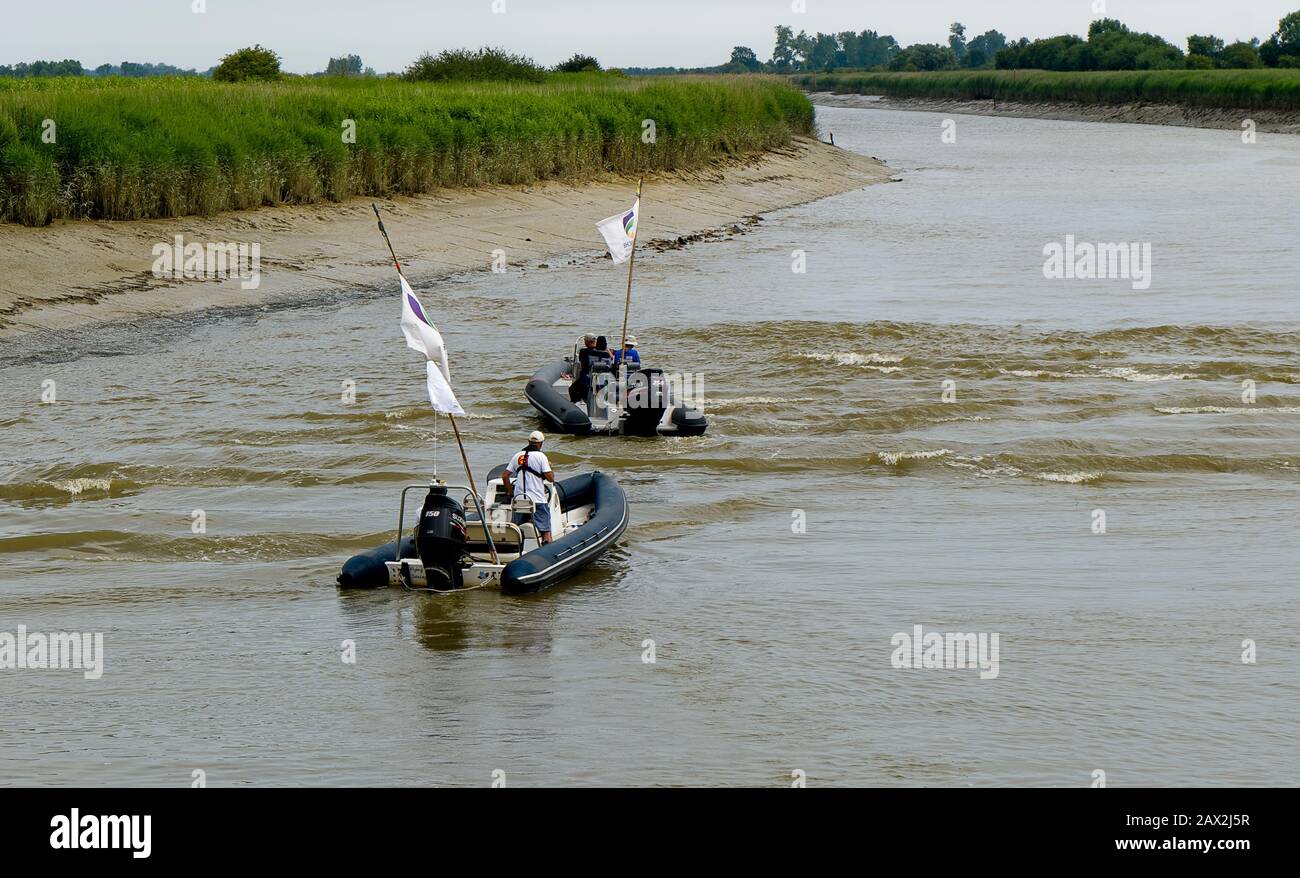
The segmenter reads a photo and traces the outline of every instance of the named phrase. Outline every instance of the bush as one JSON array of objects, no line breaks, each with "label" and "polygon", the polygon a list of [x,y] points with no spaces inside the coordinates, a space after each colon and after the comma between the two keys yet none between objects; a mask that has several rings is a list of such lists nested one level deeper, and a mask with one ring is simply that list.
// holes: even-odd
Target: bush
[{"label": "bush", "polygon": [[1001,69],[1028,69],[1061,70],[1080,69],[1087,44],[1078,36],[1064,35],[1030,42],[1024,39],[1018,44],[999,51],[995,57],[996,66]]},{"label": "bush", "polygon": [[1220,54],[1217,59],[1220,67],[1231,69],[1256,69],[1264,66],[1256,45],[1248,42],[1238,42],[1227,46]]},{"label": "bush", "polygon": [[557,65],[555,71],[561,73],[599,72],[603,69],[595,57],[575,53],[571,58]]},{"label": "bush", "polygon": [[361,57],[355,54],[350,54],[345,56],[330,58],[323,75],[328,76],[361,76],[363,72],[363,63]]},{"label": "bush", "polygon": [[908,47],[893,57],[889,66],[892,71],[933,71],[951,69],[958,67],[958,59],[951,47],[934,44],[917,44]]},{"label": "bush", "polygon": [[465,49],[445,50],[436,56],[426,53],[414,62],[403,74],[403,78],[409,81],[438,82],[457,81],[511,81],[542,82],[546,76],[544,68],[525,56],[511,54],[502,49],[487,47],[474,51]]},{"label": "bush", "polygon": [[1216,65],[1214,58],[1200,54],[1191,54],[1186,57],[1185,65],[1187,69],[1203,69],[1201,70],[1215,69]]},{"label": "bush", "polygon": [[252,47],[241,49],[224,57],[213,71],[212,78],[218,82],[270,81],[278,79],[280,75],[280,59],[277,54],[259,45]]},{"label": "bush", "polygon": [[[1182,68],[1187,65],[1182,51],[1158,36],[1134,32],[1115,19],[1104,19],[1092,23],[1087,41],[1071,34],[1032,41],[1024,40],[1009,46],[995,55],[995,66],[999,69],[1033,69],[1057,71],[1122,70],[1157,70]],[[1201,49],[1218,51],[1214,38],[1192,37],[1189,44]]]}]

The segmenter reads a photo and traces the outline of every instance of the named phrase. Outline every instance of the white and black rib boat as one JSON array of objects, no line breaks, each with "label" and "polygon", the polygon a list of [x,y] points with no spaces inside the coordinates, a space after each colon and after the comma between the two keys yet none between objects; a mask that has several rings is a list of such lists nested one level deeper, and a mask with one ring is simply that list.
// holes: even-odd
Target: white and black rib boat
[{"label": "white and black rib boat", "polygon": [[[371,589],[393,585],[441,593],[481,587],[499,587],[507,595],[533,592],[549,587],[573,575],[613,547],[628,525],[629,509],[623,489],[610,477],[598,471],[572,476],[548,487],[554,541],[541,545],[531,520],[532,502],[527,497],[505,498],[502,465],[490,472],[483,506],[469,489],[437,482],[427,485],[410,485],[403,489],[399,513],[397,539],[347,560],[336,581],[343,588]],[[419,489],[428,490],[412,535],[403,535],[407,493]],[[519,516],[529,520],[522,524],[514,523]],[[455,499],[463,492],[464,502]]]},{"label": "white and black rib boat", "polygon": [[660,368],[638,367],[621,373],[608,363],[598,362],[591,365],[591,381],[582,400],[571,402],[570,392],[579,364],[576,349],[574,356],[544,366],[533,375],[525,387],[526,398],[542,415],[551,430],[580,435],[603,434],[646,436],[700,436],[707,430],[708,422],[703,413],[686,402],[682,390],[666,377]]}]

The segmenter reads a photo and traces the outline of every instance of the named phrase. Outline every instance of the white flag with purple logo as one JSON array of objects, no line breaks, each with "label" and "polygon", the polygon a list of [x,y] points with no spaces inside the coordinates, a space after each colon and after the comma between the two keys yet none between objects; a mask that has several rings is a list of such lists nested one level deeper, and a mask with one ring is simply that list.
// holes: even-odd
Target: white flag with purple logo
[{"label": "white flag with purple logo", "polygon": [[451,388],[446,350],[440,333],[428,318],[425,311],[404,276],[400,276],[402,296],[401,328],[409,347],[424,354],[427,361],[427,382],[430,401],[435,411],[453,414],[465,414]]},{"label": "white flag with purple logo", "polygon": [[630,211],[603,220],[596,224],[606,242],[613,261],[620,264],[631,256],[636,238],[639,215],[639,199],[638,197]]}]

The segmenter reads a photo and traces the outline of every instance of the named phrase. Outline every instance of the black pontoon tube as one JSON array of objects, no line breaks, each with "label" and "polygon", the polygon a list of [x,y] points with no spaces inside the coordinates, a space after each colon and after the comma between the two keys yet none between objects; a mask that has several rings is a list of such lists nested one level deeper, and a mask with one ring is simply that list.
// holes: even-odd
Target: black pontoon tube
[{"label": "black pontoon tube", "polygon": [[570,374],[574,367],[565,360],[541,368],[530,379],[525,389],[526,396],[530,402],[547,420],[552,429],[568,433],[589,433],[592,428],[592,423],[587,413],[570,401],[566,393],[562,393],[553,385],[565,375]]},{"label": "black pontoon tube", "polygon": [[[591,504],[595,507],[588,522],[573,532],[536,549],[507,564],[502,572],[501,585],[503,593],[516,594],[540,590],[570,576],[596,559],[615,543],[627,527],[629,512],[625,493],[613,479],[597,471],[572,477],[556,483],[562,512]],[[488,479],[500,478],[502,467],[493,470]]]},{"label": "black pontoon tube", "polygon": [[[569,577],[599,557],[615,543],[628,526],[629,510],[625,493],[613,479],[598,471],[574,476],[555,483],[562,512],[591,504],[595,507],[588,522],[570,534],[538,548],[507,564],[502,572],[501,583],[503,593],[514,594],[538,591]],[[399,560],[398,544],[396,540],[357,555],[345,562],[337,580],[340,587],[354,589],[377,589],[390,584],[386,562]],[[400,558],[417,558],[414,538],[406,535],[401,542]],[[489,475],[489,481],[501,478],[505,466],[497,466]]]}]

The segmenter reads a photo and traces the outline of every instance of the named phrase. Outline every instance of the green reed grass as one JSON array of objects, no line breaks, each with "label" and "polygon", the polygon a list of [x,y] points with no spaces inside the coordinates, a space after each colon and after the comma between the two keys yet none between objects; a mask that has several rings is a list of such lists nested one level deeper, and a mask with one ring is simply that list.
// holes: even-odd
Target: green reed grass
[{"label": "green reed grass", "polygon": [[[816,75],[815,88],[840,93],[877,94],[900,97],[958,100],[994,99],[1012,101],[1044,101],[1104,105],[1116,105],[1140,102],[1208,108],[1291,111],[1300,110],[1300,69],[1262,69],[1258,70],[1181,70],[1090,72],[1011,71],[964,71],[913,73],[841,73]],[[814,88],[814,76],[802,74],[791,79],[803,88]]]},{"label": "green reed grass", "polygon": [[[788,144],[793,136],[813,133],[813,108],[800,92],[774,77],[726,77],[641,80],[586,74],[555,76],[540,84],[470,83],[413,83],[390,79],[302,79],[271,83],[225,84],[191,78],[0,80],[0,220],[40,226],[55,219],[86,218],[124,220],[213,213],[269,205],[338,201],[349,197],[425,193],[439,188],[530,183],[546,179],[585,180],[605,172],[627,173],[697,168],[721,156],[751,153]],[[642,120],[656,120],[657,143],[642,143]],[[47,145],[40,138],[46,118],[55,121],[56,141]],[[343,121],[356,121],[356,143],[343,142]]]}]

